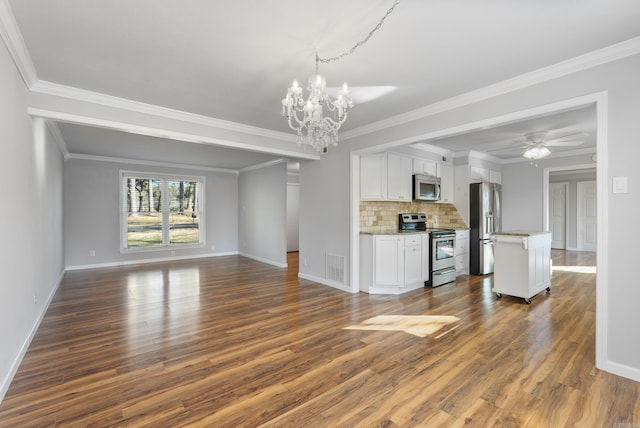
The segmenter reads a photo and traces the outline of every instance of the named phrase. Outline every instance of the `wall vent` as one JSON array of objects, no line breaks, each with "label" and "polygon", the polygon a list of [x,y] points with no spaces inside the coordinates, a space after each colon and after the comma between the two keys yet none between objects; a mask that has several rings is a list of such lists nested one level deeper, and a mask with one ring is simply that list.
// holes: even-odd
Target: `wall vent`
[{"label": "wall vent", "polygon": [[346,285],[346,256],[328,253],[326,253],[325,274],[325,279],[334,282],[344,285]]}]

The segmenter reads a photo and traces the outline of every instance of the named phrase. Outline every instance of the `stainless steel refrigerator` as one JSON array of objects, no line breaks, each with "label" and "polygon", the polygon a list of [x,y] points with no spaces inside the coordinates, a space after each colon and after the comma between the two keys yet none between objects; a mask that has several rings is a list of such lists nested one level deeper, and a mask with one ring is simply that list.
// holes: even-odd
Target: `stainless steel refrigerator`
[{"label": "stainless steel refrigerator", "polygon": [[470,183],[470,246],[469,250],[470,262],[470,273],[474,275],[483,275],[493,273],[494,265],[494,260],[493,243],[491,240],[492,233],[501,231],[501,185],[493,183]]}]

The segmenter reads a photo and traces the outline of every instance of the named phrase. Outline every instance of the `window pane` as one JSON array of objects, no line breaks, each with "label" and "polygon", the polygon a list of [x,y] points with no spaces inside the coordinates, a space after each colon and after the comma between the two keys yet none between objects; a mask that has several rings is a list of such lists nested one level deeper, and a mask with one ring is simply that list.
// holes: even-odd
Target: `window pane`
[{"label": "window pane", "polygon": [[200,242],[199,225],[199,207],[200,203],[199,198],[199,184],[195,181],[169,181],[169,205],[170,215],[169,244],[192,244]]},{"label": "window pane", "polygon": [[162,235],[161,193],[159,180],[127,178],[127,247],[145,247],[163,245]]}]

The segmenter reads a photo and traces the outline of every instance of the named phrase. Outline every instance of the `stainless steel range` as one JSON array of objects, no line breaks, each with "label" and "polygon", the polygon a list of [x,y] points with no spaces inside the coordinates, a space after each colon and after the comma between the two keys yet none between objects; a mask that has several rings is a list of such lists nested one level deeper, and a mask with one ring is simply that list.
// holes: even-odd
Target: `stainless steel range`
[{"label": "stainless steel range", "polygon": [[431,272],[428,285],[435,287],[450,282],[455,281],[456,275],[455,246],[455,242],[456,234],[454,229],[432,229],[430,232],[431,254]]},{"label": "stainless steel range", "polygon": [[428,228],[426,224],[427,216],[423,213],[404,213],[399,215],[399,229],[402,231],[421,231],[428,232],[430,237],[430,260],[429,277],[424,286],[434,287],[454,281],[456,277],[455,258],[455,230],[451,229],[435,228]]}]

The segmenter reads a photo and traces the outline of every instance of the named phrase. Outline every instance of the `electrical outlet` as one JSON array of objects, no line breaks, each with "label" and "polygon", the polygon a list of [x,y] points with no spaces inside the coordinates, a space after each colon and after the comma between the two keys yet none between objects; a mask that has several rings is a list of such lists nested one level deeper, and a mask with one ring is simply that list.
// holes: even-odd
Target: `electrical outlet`
[{"label": "electrical outlet", "polygon": [[176,254],[175,251],[171,251],[171,255],[173,258]]},{"label": "electrical outlet", "polygon": [[307,266],[308,262],[307,264],[307,258],[303,258],[303,265],[306,266]]},{"label": "electrical outlet", "polygon": [[93,257],[97,254],[96,253],[95,250],[90,250],[89,253],[90,256]]},{"label": "electrical outlet", "polygon": [[33,295],[33,300],[34,304],[37,304],[37,293],[34,292]]},{"label": "electrical outlet", "polygon": [[215,250],[215,245],[211,245],[211,249],[212,251]]}]

